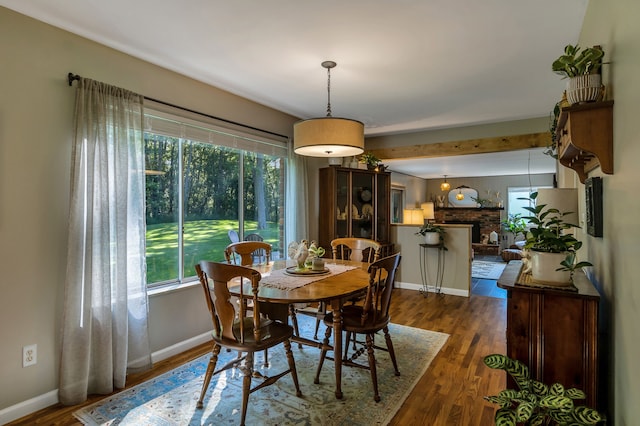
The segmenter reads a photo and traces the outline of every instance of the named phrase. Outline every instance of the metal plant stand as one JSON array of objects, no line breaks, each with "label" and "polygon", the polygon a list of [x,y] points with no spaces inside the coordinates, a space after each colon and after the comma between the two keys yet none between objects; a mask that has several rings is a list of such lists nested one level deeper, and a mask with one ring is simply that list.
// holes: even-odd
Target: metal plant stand
[{"label": "metal plant stand", "polygon": [[[434,293],[439,294],[441,291],[445,266],[445,249],[443,244],[426,244],[419,244],[420,248],[421,261],[420,264],[422,283],[422,289],[419,290],[425,297],[428,296],[429,288],[432,287]],[[435,281],[432,285],[429,281],[429,253],[434,251],[432,249],[437,250],[436,276]]]}]

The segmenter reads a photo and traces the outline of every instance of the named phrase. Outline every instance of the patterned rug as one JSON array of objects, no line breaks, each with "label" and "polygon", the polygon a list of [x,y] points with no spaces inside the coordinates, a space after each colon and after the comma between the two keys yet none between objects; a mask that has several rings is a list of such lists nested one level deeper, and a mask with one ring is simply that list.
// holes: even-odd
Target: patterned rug
[{"label": "patterned rug", "polygon": [[[369,370],[343,366],[342,379],[343,400],[337,400],[334,395],[335,385],[333,361],[325,361],[320,378],[321,384],[313,384],[320,350],[307,346],[292,345],[303,397],[298,399],[290,375],[285,375],[277,383],[250,394],[246,425],[385,425],[390,421],[448,338],[447,334],[392,324],[390,330],[401,374],[397,378],[393,373],[393,367],[386,351],[376,350],[378,380],[381,402],[374,403]],[[199,410],[195,408],[210,355],[207,354],[169,372],[75,412],[74,416],[87,425],[238,425],[240,417],[242,375],[238,370],[231,369],[213,377],[204,401],[204,408]],[[282,345],[269,350],[270,368],[262,368],[263,354],[256,354],[256,364],[263,374],[274,374],[283,370],[286,361]],[[311,335],[315,320],[309,317],[299,316],[302,335]],[[219,366],[237,354],[223,349],[218,362]],[[376,336],[376,344],[386,347],[382,336]]]},{"label": "patterned rug", "polygon": [[502,273],[506,266],[506,263],[494,262],[482,261],[474,260],[472,263],[472,277],[477,278],[495,280],[499,279]]}]

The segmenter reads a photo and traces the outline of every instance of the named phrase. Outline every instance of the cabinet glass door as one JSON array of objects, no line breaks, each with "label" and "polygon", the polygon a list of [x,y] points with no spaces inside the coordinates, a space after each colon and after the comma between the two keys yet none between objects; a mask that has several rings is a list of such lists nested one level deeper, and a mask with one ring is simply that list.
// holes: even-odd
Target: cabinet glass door
[{"label": "cabinet glass door", "polygon": [[350,188],[349,182],[350,172],[338,171],[336,177],[337,181],[336,200],[336,206],[337,210],[336,219],[336,228],[335,226],[336,233],[335,238],[349,237],[350,233],[349,229],[350,215],[349,187]]},{"label": "cabinet glass door", "polygon": [[374,210],[374,175],[370,173],[352,172],[352,218],[351,222],[352,228],[351,232],[353,237],[375,239],[374,226],[375,221]]},{"label": "cabinet glass door", "polygon": [[375,213],[376,237],[376,241],[389,242],[390,240],[389,230],[390,228],[390,179],[389,175],[381,174],[376,176],[376,209]]}]

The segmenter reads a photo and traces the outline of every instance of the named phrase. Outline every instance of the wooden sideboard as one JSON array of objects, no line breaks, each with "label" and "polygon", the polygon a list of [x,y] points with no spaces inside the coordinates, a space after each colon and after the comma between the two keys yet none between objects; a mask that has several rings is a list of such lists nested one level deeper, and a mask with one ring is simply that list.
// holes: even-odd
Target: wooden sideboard
[{"label": "wooden sideboard", "polygon": [[[569,290],[523,285],[524,278],[521,274],[522,261],[510,261],[497,283],[499,287],[507,290],[507,355],[528,365],[531,377],[548,385],[558,382],[567,387],[573,387],[583,390],[587,396],[586,405],[598,408],[598,325],[599,293],[582,271],[576,272],[574,278],[574,290]],[[509,387],[515,387],[514,383],[509,380]]]}]

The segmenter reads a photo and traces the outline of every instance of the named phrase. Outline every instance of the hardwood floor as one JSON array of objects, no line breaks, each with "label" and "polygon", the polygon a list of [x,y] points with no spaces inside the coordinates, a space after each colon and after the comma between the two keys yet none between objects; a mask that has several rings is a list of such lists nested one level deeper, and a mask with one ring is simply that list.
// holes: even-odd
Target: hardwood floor
[{"label": "hardwood floor", "polygon": [[[506,380],[504,372],[489,369],[481,361],[486,354],[506,352],[506,300],[496,298],[473,295],[469,298],[455,296],[430,294],[426,298],[416,291],[395,289],[392,304],[392,321],[396,323],[451,334],[449,338],[424,375],[419,381],[390,424],[394,425],[467,426],[492,425],[495,406],[485,401],[482,396],[496,394],[505,387]],[[13,422],[8,425],[77,425],[81,424],[71,415],[80,406],[66,407],[55,405]],[[210,350],[210,344],[205,344],[157,364],[150,372],[130,376],[127,381],[130,387],[173,368]],[[86,404],[98,401],[105,396],[93,396]]]}]

